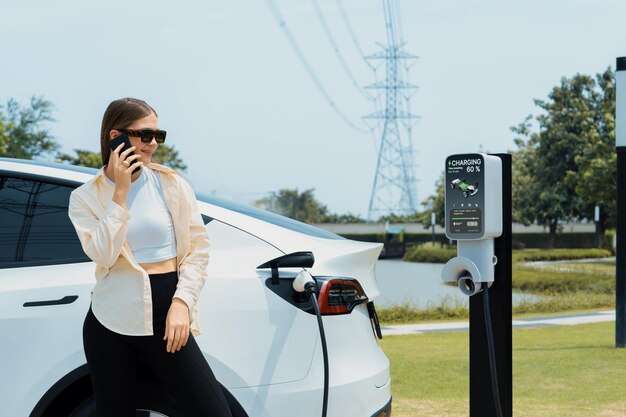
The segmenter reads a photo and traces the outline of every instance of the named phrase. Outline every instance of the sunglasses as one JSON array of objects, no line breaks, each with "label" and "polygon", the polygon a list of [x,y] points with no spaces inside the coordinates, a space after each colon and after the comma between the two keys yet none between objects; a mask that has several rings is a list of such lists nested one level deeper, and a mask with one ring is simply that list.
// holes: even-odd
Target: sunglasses
[{"label": "sunglasses", "polygon": [[126,129],[116,129],[129,136],[140,137],[143,144],[144,143],[150,143],[154,137],[158,144],[164,143],[166,136],[167,132],[163,130],[141,129],[142,130]]}]

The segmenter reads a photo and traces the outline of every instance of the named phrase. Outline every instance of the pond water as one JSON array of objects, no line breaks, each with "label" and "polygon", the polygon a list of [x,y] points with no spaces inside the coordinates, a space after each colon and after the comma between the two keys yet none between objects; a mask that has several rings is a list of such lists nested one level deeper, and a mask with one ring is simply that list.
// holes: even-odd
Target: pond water
[{"label": "pond water", "polygon": [[[468,306],[468,297],[462,294],[458,288],[443,284],[440,277],[444,264],[417,263],[398,260],[378,260],[376,267],[376,276],[381,295],[376,301],[376,307],[387,307],[407,302],[422,308],[432,305],[440,305],[444,299],[452,303],[458,302]],[[523,300],[538,300],[538,297],[513,293],[513,305]]]}]

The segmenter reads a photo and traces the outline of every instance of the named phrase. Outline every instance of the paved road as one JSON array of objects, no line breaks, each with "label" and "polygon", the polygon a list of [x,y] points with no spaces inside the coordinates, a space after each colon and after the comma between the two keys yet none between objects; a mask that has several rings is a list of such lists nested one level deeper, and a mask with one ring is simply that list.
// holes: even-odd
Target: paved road
[{"label": "paved road", "polygon": [[[611,321],[615,321],[615,310],[584,314],[563,315],[522,319],[514,319],[512,324],[514,328],[521,328],[544,327],[604,322]],[[463,321],[461,322],[452,322],[425,324],[415,324],[397,325],[381,326],[383,336],[388,335],[393,335],[416,334],[441,332],[460,331],[465,331],[469,329],[469,321]]]}]

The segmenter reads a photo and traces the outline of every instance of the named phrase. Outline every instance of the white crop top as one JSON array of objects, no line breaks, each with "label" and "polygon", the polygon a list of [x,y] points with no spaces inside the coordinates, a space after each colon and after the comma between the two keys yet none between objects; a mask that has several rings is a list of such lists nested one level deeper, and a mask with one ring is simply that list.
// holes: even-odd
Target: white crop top
[{"label": "white crop top", "polygon": [[[126,205],[131,215],[127,228],[126,239],[133,254],[138,263],[151,263],[177,257],[177,250],[173,222],[165,201],[160,178],[158,173],[149,168],[142,167],[140,176],[131,183],[131,188],[127,197]],[[114,182],[105,176],[108,182],[115,186]]]}]

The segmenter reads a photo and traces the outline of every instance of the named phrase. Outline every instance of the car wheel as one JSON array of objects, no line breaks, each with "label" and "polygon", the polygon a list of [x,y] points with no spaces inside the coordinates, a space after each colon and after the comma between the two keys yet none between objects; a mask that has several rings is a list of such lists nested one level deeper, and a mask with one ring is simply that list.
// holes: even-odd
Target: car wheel
[{"label": "car wheel", "polygon": [[[175,400],[156,383],[142,382],[137,386],[137,409],[135,413],[135,417],[185,417],[184,413],[179,407]],[[76,407],[67,417],[97,417],[95,400],[92,395]]]},{"label": "car wheel", "polygon": [[467,198],[469,194],[468,193],[467,191],[463,191],[463,197]]},{"label": "car wheel", "polygon": [[450,184],[451,188],[451,189],[455,189],[455,184],[453,183]]}]

